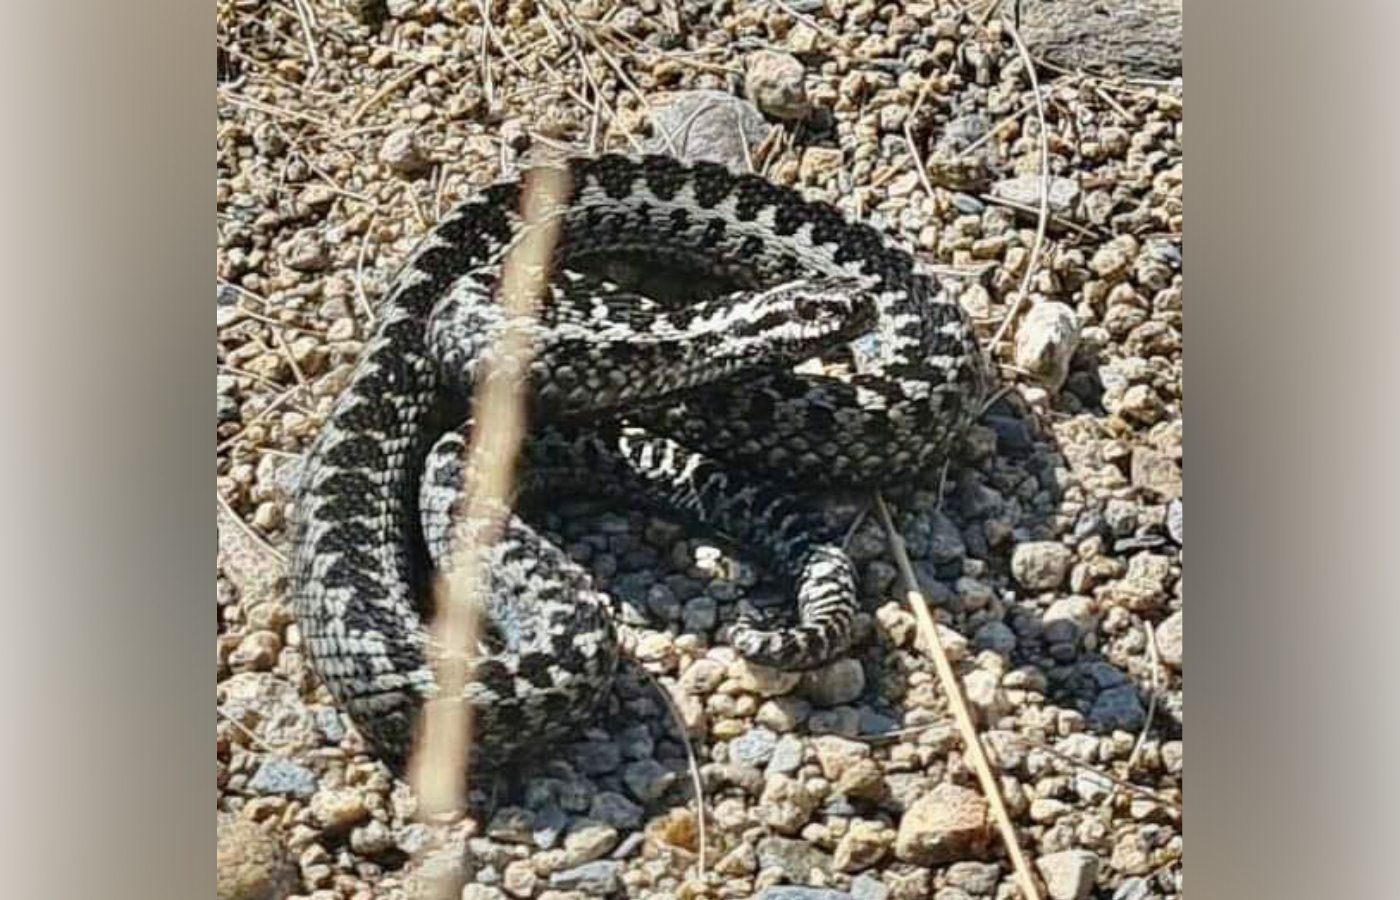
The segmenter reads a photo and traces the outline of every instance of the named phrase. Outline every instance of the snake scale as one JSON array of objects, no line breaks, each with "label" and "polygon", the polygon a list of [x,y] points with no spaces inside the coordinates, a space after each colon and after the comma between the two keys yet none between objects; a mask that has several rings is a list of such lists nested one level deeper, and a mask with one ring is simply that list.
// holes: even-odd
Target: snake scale
[{"label": "snake scale", "polygon": [[[882,234],[794,191],[714,164],[610,154],[564,160],[571,185],[562,203],[549,291],[530,333],[535,353],[528,371],[529,427],[520,465],[520,494],[552,501],[581,489],[707,527],[766,560],[794,585],[798,621],[770,629],[742,616],[728,640],[746,659],[788,669],[815,668],[847,649],[857,601],[853,564],[802,498],[827,489],[905,486],[936,469],[975,414],[985,375],[967,317],[912,254]],[[354,374],[304,461],[295,506],[290,592],[310,665],[381,759],[401,765],[414,739],[418,710],[435,692],[429,629],[433,572],[448,564],[453,518],[466,500],[461,454],[476,377],[508,317],[498,299],[501,258],[521,226],[522,181],[493,184],[449,213],[421,242],[395,280]],[[550,536],[512,512],[486,554],[483,646],[464,700],[475,710],[476,760],[501,765],[578,730],[606,693],[619,658],[610,599]],[[705,296],[680,300],[615,286],[596,273],[619,259],[714,286]]]}]

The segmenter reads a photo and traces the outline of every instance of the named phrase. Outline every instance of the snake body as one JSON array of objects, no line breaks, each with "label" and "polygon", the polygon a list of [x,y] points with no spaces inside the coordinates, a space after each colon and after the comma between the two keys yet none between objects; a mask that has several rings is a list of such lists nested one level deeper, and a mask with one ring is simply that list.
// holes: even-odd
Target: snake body
[{"label": "snake body", "polygon": [[[769,561],[795,585],[797,624],[769,630],[743,618],[728,635],[732,646],[753,661],[795,670],[823,664],[846,649],[857,604],[853,564],[801,499],[816,490],[904,486],[941,463],[974,414],[984,381],[976,344],[965,315],[914,256],[875,230],[759,177],[663,156],[570,158],[552,288],[531,331],[535,353],[528,371],[530,424],[520,471],[523,494],[553,498],[580,488],[665,512],[721,533]],[[421,703],[436,696],[428,628],[432,573],[449,564],[452,524],[466,498],[461,452],[473,388],[508,317],[498,301],[500,261],[520,227],[521,181],[492,185],[448,214],[412,254],[382,305],[379,321],[348,386],[305,458],[295,506],[291,591],[309,663],[378,755],[400,764],[412,744]],[[605,694],[618,658],[609,598],[565,551],[520,516],[511,513],[485,554],[484,649],[464,699],[475,710],[476,759],[499,764],[575,732]],[[683,300],[605,286],[588,274],[621,259],[713,285],[706,297]],[[829,364],[818,372],[797,364],[815,357]]]}]

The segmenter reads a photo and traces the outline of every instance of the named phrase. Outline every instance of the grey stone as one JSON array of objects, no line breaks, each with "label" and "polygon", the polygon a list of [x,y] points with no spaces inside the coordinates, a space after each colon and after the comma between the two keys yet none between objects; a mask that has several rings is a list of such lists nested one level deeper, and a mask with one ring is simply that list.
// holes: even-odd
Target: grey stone
[{"label": "grey stone", "polygon": [[613,860],[598,860],[554,873],[550,878],[550,886],[566,890],[577,890],[594,895],[601,895],[615,892],[621,889],[621,863]]},{"label": "grey stone", "polygon": [[829,874],[832,864],[831,857],[804,840],[780,837],[767,837],[759,841],[757,849],[760,868],[778,868],[791,880],[802,883],[811,883],[813,870]]},{"label": "grey stone", "polygon": [[1099,861],[1097,855],[1087,850],[1067,850],[1042,856],[1037,861],[1037,867],[1045,881],[1047,893],[1052,900],[1086,900],[1097,876]]},{"label": "grey stone", "polygon": [[649,803],[661,797],[677,779],[676,773],[668,769],[653,759],[642,759],[630,763],[624,768],[623,777],[624,783],[633,796],[643,803]]},{"label": "grey stone", "polygon": [[889,888],[872,875],[866,873],[853,878],[851,885],[850,896],[856,900],[888,900],[890,893]]},{"label": "grey stone", "polygon": [[1134,877],[1123,880],[1113,894],[1111,900],[1151,900],[1154,895],[1151,887],[1146,879],[1139,877]]},{"label": "grey stone", "polygon": [[[1038,210],[1040,205],[1040,175],[1022,175],[996,182],[992,187],[992,195],[1018,204]],[[1072,211],[1080,193],[1079,185],[1070,178],[1050,176],[1048,188],[1048,207],[1051,212],[1063,215]]]},{"label": "grey stone", "polygon": [[1181,669],[1183,664],[1183,611],[1178,610],[1158,625],[1155,631],[1155,639],[1161,660],[1172,668]]},{"label": "grey stone", "polygon": [[1093,0],[1024,0],[1021,6],[1020,33],[1032,55],[1067,69],[1145,77],[1171,78],[1182,73],[1182,0],[1119,0],[1113,3],[1104,3]]},{"label": "grey stone", "polygon": [[1091,726],[1098,730],[1121,730],[1133,732],[1141,729],[1146,717],[1146,712],[1135,686],[1129,684],[1108,689],[1099,694],[1090,711],[1088,717]]},{"label": "grey stone", "polygon": [[747,96],[765,114],[784,120],[798,120],[806,118],[811,111],[811,104],[805,89],[805,71],[801,62],[789,54],[765,50],[754,53],[748,60],[745,88]]},{"label": "grey stone", "polygon": [[1017,639],[1015,634],[1010,627],[999,621],[992,621],[981,626],[974,635],[974,644],[980,648],[990,650],[1003,655],[1008,655],[1016,649]]},{"label": "grey stone", "polygon": [[728,743],[730,759],[736,763],[753,766],[763,766],[770,760],[778,741],[777,735],[765,727],[757,726]]},{"label": "grey stone", "polygon": [[1014,349],[1014,356],[1017,366],[1033,374],[1044,386],[1053,391],[1059,390],[1068,376],[1071,362],[1078,345],[1080,330],[1078,318],[1069,306],[1056,302],[1042,302],[1033,306],[1017,327]]},{"label": "grey stone", "polygon": [[581,771],[589,775],[599,775],[616,771],[621,766],[622,756],[621,750],[616,743],[609,741],[586,741],[573,745],[575,761]]},{"label": "grey stone", "polygon": [[958,888],[974,896],[990,896],[994,892],[1001,877],[1001,869],[997,864],[972,861],[960,861],[949,866],[945,873],[948,886]]},{"label": "grey stone", "polygon": [[314,773],[302,766],[289,760],[269,756],[262,764],[248,783],[248,790],[254,793],[266,795],[285,795],[305,799],[311,797],[317,790],[317,780]]},{"label": "grey stone", "polygon": [[613,792],[600,792],[593,798],[589,813],[590,817],[606,822],[622,830],[631,830],[641,826],[644,809],[620,794]]},{"label": "grey stone", "polygon": [[1013,552],[1011,563],[1012,574],[1020,585],[1028,589],[1037,591],[1052,590],[1060,586],[1063,582],[1073,558],[1072,551],[1063,545],[1055,542],[1026,542],[1018,545]]},{"label": "grey stone", "polygon": [[801,739],[792,735],[783,735],[774,746],[765,773],[770,776],[774,774],[790,775],[801,766],[804,756],[804,745]]},{"label": "grey stone", "polygon": [[757,895],[757,900],[852,900],[853,894],[833,889],[792,886],[784,885],[780,886],[770,886]]},{"label": "grey stone", "polygon": [[[748,171],[746,144],[750,150],[762,142],[772,127],[752,103],[728,93],[716,90],[695,90],[672,93],[650,101],[654,112],[651,121],[654,136],[643,143],[648,152],[670,152],[670,144],[675,146],[677,156],[688,161],[707,161],[717,163],[738,171]],[[663,135],[670,135],[669,144]]]},{"label": "grey stone", "polygon": [[859,697],[865,688],[866,681],[864,669],[858,660],[844,657],[820,669],[806,673],[803,680],[805,694],[816,706],[831,707],[848,703]]}]

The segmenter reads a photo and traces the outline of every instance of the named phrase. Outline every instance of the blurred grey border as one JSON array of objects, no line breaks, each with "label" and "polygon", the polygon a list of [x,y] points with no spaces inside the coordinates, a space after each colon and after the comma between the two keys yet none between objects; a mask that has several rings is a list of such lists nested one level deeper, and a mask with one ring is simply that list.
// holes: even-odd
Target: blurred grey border
[{"label": "blurred grey border", "polygon": [[[0,54],[4,226],[0,239],[4,511],[0,523],[7,613],[0,672],[4,693],[0,769],[7,782],[0,838],[7,897],[206,897],[213,882],[211,594],[215,544],[211,477],[212,185],[212,3],[68,3],[6,9]],[[1396,797],[1394,667],[1397,603],[1395,524],[1400,503],[1394,354],[1400,193],[1393,46],[1400,35],[1400,5],[1392,1],[1196,3],[1186,6],[1189,264],[1187,330],[1191,531],[1189,878],[1193,897],[1338,897],[1390,895]]]},{"label": "blurred grey border", "polygon": [[1395,576],[1400,487],[1396,408],[1397,264],[1400,258],[1397,90],[1393,62],[1400,33],[1400,5],[1393,0],[1248,3],[1198,1],[1186,3],[1186,233],[1189,246],[1186,303],[1187,489],[1191,520],[1189,657],[1187,882],[1194,897],[1394,897],[1397,778],[1396,640],[1400,581]]},{"label": "blurred grey border", "polygon": [[0,740],[0,868],[7,897],[193,898],[212,895],[214,854],[212,657],[214,554],[212,357],[214,4],[175,2],[6,4],[0,30],[0,280],[0,446],[3,636],[0,651]]}]

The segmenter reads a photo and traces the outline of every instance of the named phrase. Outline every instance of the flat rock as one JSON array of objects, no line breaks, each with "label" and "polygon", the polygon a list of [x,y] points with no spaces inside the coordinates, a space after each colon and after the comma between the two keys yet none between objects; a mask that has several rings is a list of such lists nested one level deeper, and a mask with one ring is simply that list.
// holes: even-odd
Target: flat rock
[{"label": "flat rock", "polygon": [[1178,0],[1025,0],[1021,5],[1020,33],[1032,55],[1063,68],[1170,79],[1182,73],[1182,1]]},{"label": "flat rock", "polygon": [[670,153],[673,145],[677,157],[689,161],[707,161],[724,165],[735,171],[748,171],[750,153],[768,134],[772,127],[754,105],[748,101],[719,90],[694,90],[667,94],[651,101],[653,112],[651,120],[653,136],[642,143],[647,152]]},{"label": "flat rock", "polygon": [[216,897],[220,900],[278,900],[294,888],[298,881],[295,867],[291,865],[282,845],[274,835],[249,821],[227,817],[218,823],[216,843]]},{"label": "flat rock", "polygon": [[895,855],[903,861],[926,866],[938,865],[980,854],[985,845],[988,832],[987,804],[981,795],[969,789],[948,783],[941,783],[916,801],[901,818],[895,844]]}]

